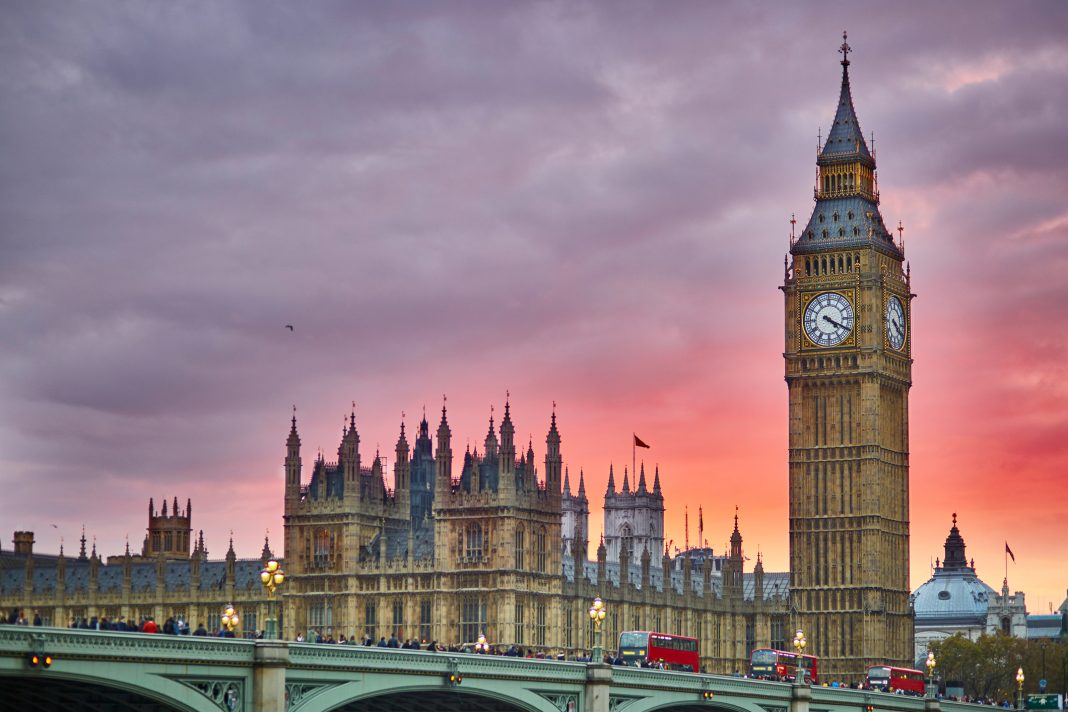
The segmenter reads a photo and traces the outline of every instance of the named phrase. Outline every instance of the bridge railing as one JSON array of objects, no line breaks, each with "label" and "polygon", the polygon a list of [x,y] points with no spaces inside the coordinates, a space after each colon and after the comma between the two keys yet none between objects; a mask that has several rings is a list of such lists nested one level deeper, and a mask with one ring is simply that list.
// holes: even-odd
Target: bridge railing
[{"label": "bridge railing", "polygon": [[43,648],[52,655],[71,659],[94,658],[118,658],[129,661],[194,664],[198,663],[252,665],[256,641],[193,636],[118,632],[42,627],[14,626],[0,626],[0,654],[8,656],[25,654]]},{"label": "bridge railing", "polygon": [[444,675],[456,665],[464,674],[519,679],[537,679],[579,683],[585,680],[587,664],[583,663],[452,652],[436,652],[360,646],[290,643],[288,647],[288,667],[293,668],[312,668],[357,669],[372,672],[409,672],[413,674]]}]

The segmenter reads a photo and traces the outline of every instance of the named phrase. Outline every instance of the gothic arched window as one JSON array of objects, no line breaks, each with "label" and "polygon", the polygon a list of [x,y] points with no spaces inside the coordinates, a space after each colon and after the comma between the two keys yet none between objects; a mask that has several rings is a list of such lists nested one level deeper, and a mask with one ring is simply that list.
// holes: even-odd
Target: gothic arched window
[{"label": "gothic arched window", "polygon": [[536,545],[535,549],[536,561],[536,567],[538,571],[547,571],[547,539],[545,527],[542,527],[537,530],[536,537]]},{"label": "gothic arched window", "polygon": [[624,524],[620,529],[620,537],[621,547],[620,551],[626,551],[629,555],[633,555],[633,536],[631,528],[629,524]]},{"label": "gothic arched window", "polygon": [[483,531],[479,523],[473,523],[467,527],[466,533],[465,557],[469,560],[481,560],[483,553]]},{"label": "gothic arched window", "polygon": [[315,533],[313,545],[313,566],[317,568],[324,568],[328,566],[331,555],[331,542],[329,532],[322,528]]},{"label": "gothic arched window", "polygon": [[515,569],[523,569],[525,565],[524,546],[525,548],[525,531],[523,527],[519,526],[516,531],[515,536]]}]

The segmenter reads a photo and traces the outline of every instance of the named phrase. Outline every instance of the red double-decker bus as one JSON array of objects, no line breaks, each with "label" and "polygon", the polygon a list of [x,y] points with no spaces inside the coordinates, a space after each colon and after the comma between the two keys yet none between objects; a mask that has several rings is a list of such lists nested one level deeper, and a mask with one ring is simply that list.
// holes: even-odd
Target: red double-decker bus
[{"label": "red double-decker bus", "polygon": [[750,676],[757,679],[791,682],[798,681],[800,673],[799,666],[803,662],[804,678],[814,684],[818,684],[818,658],[811,655],[797,655],[796,653],[765,648],[758,648],[753,650],[751,657],[750,670]]},{"label": "red double-decker bus", "polygon": [[925,694],[925,682],[924,673],[920,670],[899,668],[888,666],[873,666],[868,668],[866,682],[868,688],[888,692],[921,696]]},{"label": "red double-decker bus", "polygon": [[666,669],[696,672],[699,668],[699,659],[698,642],[696,638],[646,631],[626,631],[620,634],[618,650],[620,658],[627,664],[636,664],[644,666],[662,666]]}]

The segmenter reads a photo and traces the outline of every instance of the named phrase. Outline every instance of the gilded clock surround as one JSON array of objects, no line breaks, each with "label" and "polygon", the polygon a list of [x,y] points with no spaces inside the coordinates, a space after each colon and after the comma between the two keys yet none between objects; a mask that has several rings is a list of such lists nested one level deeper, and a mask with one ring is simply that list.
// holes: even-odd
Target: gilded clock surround
[{"label": "gilded clock surround", "polygon": [[[813,350],[842,349],[856,346],[857,319],[856,296],[856,289],[821,289],[801,294],[801,303],[798,311],[799,327],[798,331],[802,336],[801,347],[807,350]],[[821,345],[812,340],[804,326],[805,313],[810,302],[820,296],[829,293],[836,294],[844,298],[849,304],[853,312],[853,324],[847,336],[839,343],[832,345]]]}]

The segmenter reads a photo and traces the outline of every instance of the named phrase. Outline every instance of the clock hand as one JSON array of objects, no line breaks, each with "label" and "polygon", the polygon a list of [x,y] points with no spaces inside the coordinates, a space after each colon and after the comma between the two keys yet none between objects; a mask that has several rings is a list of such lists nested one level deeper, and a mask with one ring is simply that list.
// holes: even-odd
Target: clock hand
[{"label": "clock hand", "polygon": [[832,319],[828,315],[823,315],[822,318],[826,321],[830,323],[834,326],[842,329],[846,328],[845,326]]},{"label": "clock hand", "polygon": [[903,329],[898,323],[896,319],[892,319],[891,324],[896,332],[901,335],[903,335]]}]

